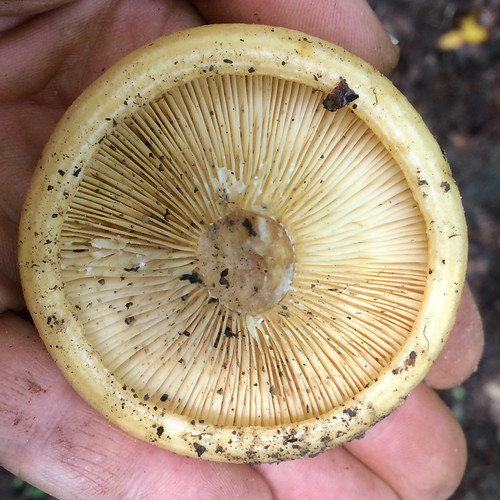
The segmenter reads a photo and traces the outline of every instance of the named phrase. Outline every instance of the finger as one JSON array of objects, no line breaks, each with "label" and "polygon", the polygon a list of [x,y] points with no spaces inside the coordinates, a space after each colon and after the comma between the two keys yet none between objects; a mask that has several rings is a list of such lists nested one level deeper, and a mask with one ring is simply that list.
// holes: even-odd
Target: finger
[{"label": "finger", "polygon": [[75,1],[76,0],[12,0],[5,2],[0,2],[0,34],[14,28],[23,23],[32,16],[49,11],[67,3]]},{"label": "finger", "polygon": [[0,330],[0,409],[0,443],[2,466],[56,497],[104,499],[114,498],[183,499],[201,498],[205,499],[248,498],[268,499],[272,497],[263,477],[250,467],[209,462],[182,457],[133,438],[109,423],[82,400],[68,385],[34,334],[32,326],[17,317],[3,315]]},{"label": "finger", "polygon": [[25,307],[24,300],[19,284],[7,276],[4,272],[0,271],[0,313],[9,310],[21,311]]},{"label": "finger", "polygon": [[153,0],[141,2],[122,0],[111,8],[107,2],[75,2],[34,18],[3,35],[0,45],[0,66],[3,70],[0,88],[0,128],[3,133],[0,143],[0,177],[3,183],[0,187],[0,197],[9,211],[8,216],[13,220],[17,220],[31,173],[53,128],[66,108],[89,83],[122,56],[153,39],[169,32],[200,24],[202,20],[194,11],[185,9],[183,3],[172,0],[166,2]]},{"label": "finger", "polygon": [[2,66],[2,85],[0,89],[0,99],[16,101],[17,99],[36,96],[35,102],[58,106],[70,104],[80,92],[119,59],[139,47],[165,34],[201,24],[202,20],[194,10],[186,7],[186,3],[173,0],[146,0],[139,2],[132,0],[122,0],[116,3],[103,0],[93,2],[77,1],[32,18],[27,22],[6,33],[2,38],[0,48],[1,61],[9,63]]},{"label": "finger", "polygon": [[16,250],[17,246],[17,225],[9,219],[9,217],[5,214],[5,210],[0,201],[0,313],[10,309],[17,310],[22,310],[24,307],[24,301],[19,283],[17,268]]},{"label": "finger", "polygon": [[269,464],[258,466],[257,470],[265,477],[276,499],[299,500],[336,498],[355,499],[368,498],[372,500],[388,500],[400,498],[390,486],[343,447],[339,447],[321,454],[314,458],[308,458],[277,464]]},{"label": "finger", "polygon": [[76,0],[13,0],[0,3],[0,16],[20,16],[33,15],[50,10]]},{"label": "finger", "polygon": [[455,324],[443,349],[426,377],[426,383],[435,388],[440,389],[450,388],[460,384],[470,376],[478,366],[484,347],[484,338],[481,318],[469,287],[465,285],[457,315]]},{"label": "finger", "polygon": [[[10,245],[9,251],[14,251],[17,238],[17,226],[24,197],[31,176],[42,149],[64,108],[56,106],[50,107],[41,106],[33,102],[28,102],[23,104],[9,105],[0,105],[0,127],[5,124],[5,132],[0,143],[0,177],[2,181],[0,188],[2,224],[8,224],[2,232],[5,239],[1,246]],[[8,255],[12,262],[15,261],[15,252]]]},{"label": "finger", "polygon": [[389,484],[406,500],[422,500],[442,498],[448,498],[458,485],[463,474],[466,461],[466,444],[462,429],[451,413],[434,391],[424,384],[420,384],[403,404],[385,419],[368,431],[363,439],[350,442],[345,446],[350,452]]},{"label": "finger", "polygon": [[389,35],[365,0],[348,0],[332,2],[331,0],[318,0],[314,2],[299,0],[255,0],[251,2],[244,0],[235,0],[228,2],[221,0],[194,0],[197,7],[208,22],[236,22],[268,24],[291,28],[328,40],[341,46],[368,61],[383,72],[388,74],[395,66],[399,56],[399,49],[393,44]]}]

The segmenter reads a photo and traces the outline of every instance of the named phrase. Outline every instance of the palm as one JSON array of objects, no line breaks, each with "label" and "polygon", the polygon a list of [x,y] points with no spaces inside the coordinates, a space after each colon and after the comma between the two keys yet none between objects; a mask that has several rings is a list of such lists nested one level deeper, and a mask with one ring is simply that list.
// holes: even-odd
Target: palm
[{"label": "palm", "polygon": [[[434,498],[431,493],[425,494],[424,478],[432,491],[454,487],[464,460],[463,438],[458,427],[429,388],[421,386],[404,406],[362,440],[324,454],[317,458],[258,468],[209,463],[184,458],[152,447],[123,434],[85,405],[67,385],[43,349],[31,324],[12,313],[24,309],[16,266],[17,227],[24,193],[43,146],[62,113],[79,93],[117,59],[139,46],[161,35],[207,22],[228,21],[255,22],[253,11],[262,10],[261,22],[287,24],[345,44],[380,67],[388,69],[392,63],[382,52],[370,48],[386,44],[373,19],[369,19],[365,36],[380,43],[363,45],[362,37],[338,28],[334,37],[320,11],[308,18],[301,2],[256,2],[250,6],[243,2],[188,2],[152,0],[142,1],[122,0],[115,2],[78,1],[22,22],[0,35],[0,129],[3,133],[0,148],[0,252],[0,289],[1,327],[0,372],[4,381],[0,393],[9,394],[9,402],[3,409],[0,403],[0,439],[3,463],[14,471],[62,496],[79,493],[86,497],[124,497],[131,493],[151,497],[230,497],[238,493],[245,498],[275,496],[279,498],[330,498],[337,495],[347,498],[366,497],[387,499],[402,494],[406,498]],[[433,473],[423,473],[429,456],[443,457],[444,450],[458,447],[461,451],[446,466],[441,462]],[[467,375],[467,367],[454,371],[453,383]],[[433,432],[433,437],[427,446],[421,444],[423,432]],[[480,346],[470,356],[469,365],[475,364]],[[44,464],[35,458],[43,443]],[[419,449],[408,448],[409,440],[418,443]],[[425,418],[426,412],[433,412],[433,419]],[[83,477],[86,485],[76,486]],[[388,437],[388,432],[397,432],[395,437]],[[407,471],[413,475],[402,481]],[[320,1],[326,8],[332,2]],[[6,20],[5,26],[18,22]]]}]

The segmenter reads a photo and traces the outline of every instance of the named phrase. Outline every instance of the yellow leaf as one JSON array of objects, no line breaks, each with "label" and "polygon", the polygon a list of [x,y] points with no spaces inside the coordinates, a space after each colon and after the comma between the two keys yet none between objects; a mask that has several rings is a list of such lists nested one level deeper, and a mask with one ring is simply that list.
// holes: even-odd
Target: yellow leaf
[{"label": "yellow leaf", "polygon": [[479,45],[483,43],[488,39],[489,33],[487,29],[477,23],[477,16],[475,13],[471,13],[461,19],[458,28],[449,31],[441,36],[438,40],[438,47],[442,50],[447,51],[459,49],[461,47],[466,44],[473,45]]}]

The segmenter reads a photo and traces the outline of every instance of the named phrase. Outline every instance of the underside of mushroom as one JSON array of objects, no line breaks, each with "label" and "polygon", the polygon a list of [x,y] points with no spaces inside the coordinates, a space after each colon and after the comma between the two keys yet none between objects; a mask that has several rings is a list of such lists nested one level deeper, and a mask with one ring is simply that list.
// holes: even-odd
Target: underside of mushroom
[{"label": "underside of mushroom", "polygon": [[204,27],[169,35],[122,59],[82,94],[63,117],[44,151],[28,192],[21,220],[19,262],[26,301],[43,341],[65,376],[86,401],[128,433],[184,455],[232,462],[272,462],[316,454],[360,435],[397,406],[424,377],[452,328],[465,273],[466,231],[460,197],[443,154],[417,113],[388,81],[367,64],[338,47],[294,31],[263,26],[226,25]]},{"label": "underside of mushroom", "polygon": [[313,88],[267,76],[211,76],[175,88],[113,127],[89,163],[68,211],[62,232],[61,265],[68,294],[88,337],[108,368],[126,385],[173,412],[213,424],[242,426],[287,424],[322,415],[348,400],[374,379],[406,341],[420,306],[427,275],[427,249],[425,224],[401,170],[373,132],[347,107],[333,113],[322,106],[324,95]]}]

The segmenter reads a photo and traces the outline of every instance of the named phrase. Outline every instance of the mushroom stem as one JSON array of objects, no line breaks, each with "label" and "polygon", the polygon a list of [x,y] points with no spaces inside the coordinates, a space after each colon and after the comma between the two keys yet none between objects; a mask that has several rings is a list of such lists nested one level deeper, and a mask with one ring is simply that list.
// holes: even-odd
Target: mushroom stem
[{"label": "mushroom stem", "polygon": [[208,226],[201,234],[198,247],[200,273],[203,277],[204,284],[209,288],[211,294],[232,311],[254,315],[264,312],[278,304],[290,288],[294,273],[294,255],[291,241],[284,227],[270,216],[240,210],[231,212]]}]

